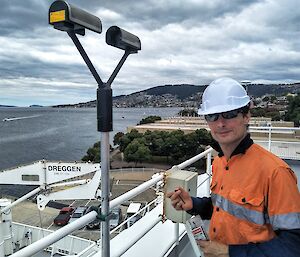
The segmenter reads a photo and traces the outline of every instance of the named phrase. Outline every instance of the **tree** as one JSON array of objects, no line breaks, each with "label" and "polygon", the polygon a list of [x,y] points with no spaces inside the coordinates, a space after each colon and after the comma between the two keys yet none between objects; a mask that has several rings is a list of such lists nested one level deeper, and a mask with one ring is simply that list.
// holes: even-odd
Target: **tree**
[{"label": "tree", "polygon": [[126,148],[135,138],[139,138],[143,137],[143,134],[140,133],[136,130],[134,129],[132,130],[128,133],[127,133],[123,136],[120,138],[119,147],[120,151],[123,152]]},{"label": "tree", "polygon": [[142,162],[147,161],[151,159],[151,153],[149,149],[144,143],[145,141],[141,139],[134,139],[126,148],[124,152],[124,157],[127,162],[135,162],[135,166],[137,163],[138,162]]},{"label": "tree", "polygon": [[293,121],[296,127],[300,125],[300,95],[298,94],[299,95],[292,97],[294,96],[288,96],[287,99],[289,103],[287,112],[285,116],[285,120],[288,121]]},{"label": "tree", "polygon": [[208,145],[212,145],[214,140],[213,139],[210,133],[205,129],[198,129],[195,131],[197,140],[197,145],[203,145],[207,146]]},{"label": "tree", "polygon": [[266,111],[265,109],[261,107],[256,107],[258,108],[254,108],[250,110],[252,116],[255,117],[264,117],[266,115]]},{"label": "tree", "polygon": [[282,120],[281,119],[281,117],[279,111],[268,111],[265,116],[271,118],[271,120],[276,121]]},{"label": "tree", "polygon": [[93,146],[94,147],[90,147],[87,151],[86,155],[82,158],[82,162],[83,161],[100,162],[100,141],[96,142]]},{"label": "tree", "polygon": [[159,116],[149,116],[147,117],[142,119],[137,125],[147,124],[149,123],[153,123],[158,120],[161,120],[161,117]]},{"label": "tree", "polygon": [[178,160],[184,156],[184,139],[183,141],[184,136],[184,132],[180,130],[176,130],[178,131],[173,131],[169,133],[169,136],[166,141],[168,145],[169,153],[173,160]]},{"label": "tree", "polygon": [[275,95],[271,95],[270,100],[272,103],[277,99]]},{"label": "tree", "polygon": [[[203,151],[203,145],[212,145],[213,140],[209,132],[205,129],[199,129],[192,133],[185,135],[183,131],[179,130],[170,132],[162,131],[146,131],[145,134],[141,134],[134,131],[129,135],[130,133],[125,134],[121,139],[120,150],[124,153],[126,161],[143,162],[141,161],[148,160],[153,156],[167,157],[167,161],[169,161],[169,157],[172,157],[171,161],[176,161],[186,159],[191,157]],[[148,153],[150,156],[149,158]]]},{"label": "tree", "polygon": [[180,110],[178,113],[178,115],[183,116],[188,116],[197,117],[199,116],[197,110],[193,109],[182,109],[184,110]]},{"label": "tree", "polygon": [[121,139],[124,135],[124,133],[122,132],[118,132],[114,135],[113,144],[116,145],[120,145]]},{"label": "tree", "polygon": [[[101,160],[100,147],[100,141],[98,141],[91,147],[87,150],[86,155],[80,160],[85,161],[98,162],[98,164]],[[111,145],[110,146],[110,152],[113,149]]]}]

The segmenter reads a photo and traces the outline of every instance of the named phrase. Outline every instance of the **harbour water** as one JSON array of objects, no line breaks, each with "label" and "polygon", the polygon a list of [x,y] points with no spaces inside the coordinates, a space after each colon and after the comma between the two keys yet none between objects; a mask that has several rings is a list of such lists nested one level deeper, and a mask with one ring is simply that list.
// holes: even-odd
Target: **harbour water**
[{"label": "harbour water", "polygon": [[[0,170],[18,165],[32,162],[40,159],[73,161],[80,160],[84,155],[89,147],[100,140],[101,133],[97,131],[96,108],[0,108]],[[141,119],[151,115],[157,115],[162,117],[170,117],[177,114],[180,108],[115,108],[113,111],[113,132],[110,133],[110,140],[112,145],[114,134],[120,131],[125,133],[127,126],[136,125]]]}]

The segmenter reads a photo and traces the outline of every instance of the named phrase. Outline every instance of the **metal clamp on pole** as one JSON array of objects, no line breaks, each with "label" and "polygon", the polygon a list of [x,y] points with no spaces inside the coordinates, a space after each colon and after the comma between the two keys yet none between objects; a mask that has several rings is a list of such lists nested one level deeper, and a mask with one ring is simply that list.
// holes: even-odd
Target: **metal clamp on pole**
[{"label": "metal clamp on pole", "polygon": [[91,211],[92,210],[97,212],[97,214],[96,218],[100,220],[101,221],[106,221],[108,219],[111,214],[110,212],[108,215],[103,215],[101,211],[101,207],[100,205],[98,206],[93,206],[89,207]]},{"label": "metal clamp on pole", "polygon": [[108,86],[102,87],[99,86],[97,90],[97,125],[98,131],[103,132],[108,132],[113,131],[112,110],[112,91],[111,87]]}]

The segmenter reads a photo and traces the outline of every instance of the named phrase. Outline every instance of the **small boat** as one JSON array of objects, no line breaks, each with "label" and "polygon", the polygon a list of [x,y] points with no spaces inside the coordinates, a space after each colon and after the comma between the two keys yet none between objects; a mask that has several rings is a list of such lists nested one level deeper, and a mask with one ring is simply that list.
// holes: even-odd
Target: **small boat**
[{"label": "small boat", "polygon": [[41,115],[31,115],[33,116],[18,117],[13,117],[5,118],[1,121],[5,121],[3,122],[7,121],[20,120],[25,119],[32,118],[40,116]]},{"label": "small boat", "polygon": [[8,121],[10,121],[14,119],[13,117],[11,118],[5,118],[2,120],[3,122]]}]

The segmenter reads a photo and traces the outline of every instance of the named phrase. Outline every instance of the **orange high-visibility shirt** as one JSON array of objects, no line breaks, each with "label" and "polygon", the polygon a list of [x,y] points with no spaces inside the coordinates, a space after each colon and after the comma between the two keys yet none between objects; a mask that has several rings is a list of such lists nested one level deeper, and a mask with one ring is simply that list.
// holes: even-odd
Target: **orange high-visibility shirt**
[{"label": "orange high-visibility shirt", "polygon": [[227,161],[225,156],[216,157],[213,163],[213,176],[211,186],[212,195],[211,195],[214,208],[210,224],[210,228],[209,232],[211,240],[215,240],[225,244],[244,244],[268,241],[277,235],[273,232],[278,229],[300,229],[300,196],[297,184],[297,179],[294,173],[285,162],[273,154],[256,144],[252,144],[245,152],[234,155]]}]

